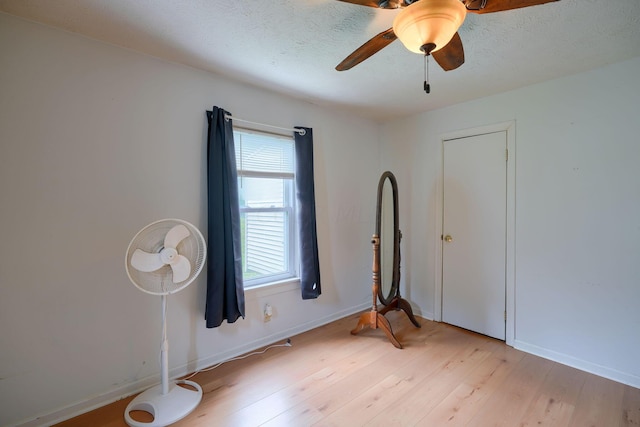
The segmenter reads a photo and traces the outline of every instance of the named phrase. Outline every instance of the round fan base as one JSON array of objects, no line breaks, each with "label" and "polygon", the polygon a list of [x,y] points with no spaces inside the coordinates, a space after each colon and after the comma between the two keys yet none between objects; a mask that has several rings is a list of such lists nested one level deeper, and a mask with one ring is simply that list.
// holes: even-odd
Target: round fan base
[{"label": "round fan base", "polygon": [[[188,415],[197,407],[201,400],[203,394],[201,386],[193,381],[180,380],[169,383],[169,393],[162,395],[162,383],[147,390],[139,395],[129,403],[125,411],[125,420],[128,425],[132,427],[157,427],[166,426],[176,422]],[[143,422],[134,420],[129,413],[133,411],[143,411],[152,415],[154,419],[150,422]],[[178,384],[183,384],[190,388],[183,387]]]}]

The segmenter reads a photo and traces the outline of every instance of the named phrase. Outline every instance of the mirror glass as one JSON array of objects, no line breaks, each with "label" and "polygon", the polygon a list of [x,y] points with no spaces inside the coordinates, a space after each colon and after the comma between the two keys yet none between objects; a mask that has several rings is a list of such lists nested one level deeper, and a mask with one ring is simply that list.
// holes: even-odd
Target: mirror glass
[{"label": "mirror glass", "polygon": [[380,205],[380,228],[379,232],[380,242],[380,292],[387,299],[390,295],[392,290],[394,266],[394,223],[393,189],[390,178],[385,177],[382,186],[382,195]]}]

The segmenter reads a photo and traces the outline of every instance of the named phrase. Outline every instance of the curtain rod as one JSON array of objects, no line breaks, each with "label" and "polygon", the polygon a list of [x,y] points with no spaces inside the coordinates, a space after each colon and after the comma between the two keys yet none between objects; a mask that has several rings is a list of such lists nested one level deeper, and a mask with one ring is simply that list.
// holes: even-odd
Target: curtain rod
[{"label": "curtain rod", "polygon": [[305,135],[306,133],[305,129],[287,128],[260,123],[247,120],[235,117],[225,112],[225,120],[227,121],[230,119],[249,124],[261,126],[268,127],[280,130],[294,132],[298,133],[301,135]]}]

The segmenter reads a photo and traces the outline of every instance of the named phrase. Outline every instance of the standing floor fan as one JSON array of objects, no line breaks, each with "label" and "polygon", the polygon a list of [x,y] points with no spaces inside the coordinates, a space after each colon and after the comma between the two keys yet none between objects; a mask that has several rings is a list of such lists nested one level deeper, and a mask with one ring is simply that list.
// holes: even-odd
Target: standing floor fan
[{"label": "standing floor fan", "polygon": [[[167,426],[185,417],[197,407],[202,397],[202,387],[193,381],[179,380],[170,382],[168,376],[168,346],[166,322],[167,304],[167,295],[175,293],[190,285],[202,270],[206,256],[206,246],[203,236],[196,227],[185,221],[174,219],[164,219],[150,224],[137,233],[129,244],[126,255],[126,271],[133,284],[143,292],[161,296],[162,312],[161,383],[143,392],[130,402],[125,411],[125,422],[132,427],[152,427]],[[153,422],[143,422],[135,420],[129,414],[133,411],[142,411],[153,415]]]}]

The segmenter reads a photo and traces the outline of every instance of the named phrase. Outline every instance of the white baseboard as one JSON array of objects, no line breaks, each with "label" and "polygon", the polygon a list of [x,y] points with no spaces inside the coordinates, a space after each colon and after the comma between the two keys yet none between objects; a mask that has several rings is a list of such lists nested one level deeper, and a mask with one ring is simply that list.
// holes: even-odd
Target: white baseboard
[{"label": "white baseboard", "polygon": [[[125,384],[97,396],[73,404],[46,414],[15,424],[16,427],[44,427],[64,421],[143,391],[159,383],[159,374]],[[316,319],[250,342],[238,347],[195,361],[196,370],[200,370],[205,368],[288,338],[370,308],[371,303],[367,302],[332,314],[322,318]],[[169,370],[169,378],[176,378],[182,377],[190,373],[189,366],[193,370],[194,361]]]},{"label": "white baseboard", "polygon": [[434,321],[434,316],[432,312],[428,311],[424,311],[420,309],[420,307],[415,306],[417,307],[412,307],[415,315],[419,316],[426,320],[433,321]]},{"label": "white baseboard", "polygon": [[517,340],[514,340],[514,348],[538,356],[590,373],[624,384],[640,389],[640,377],[590,362],[561,353]]}]

